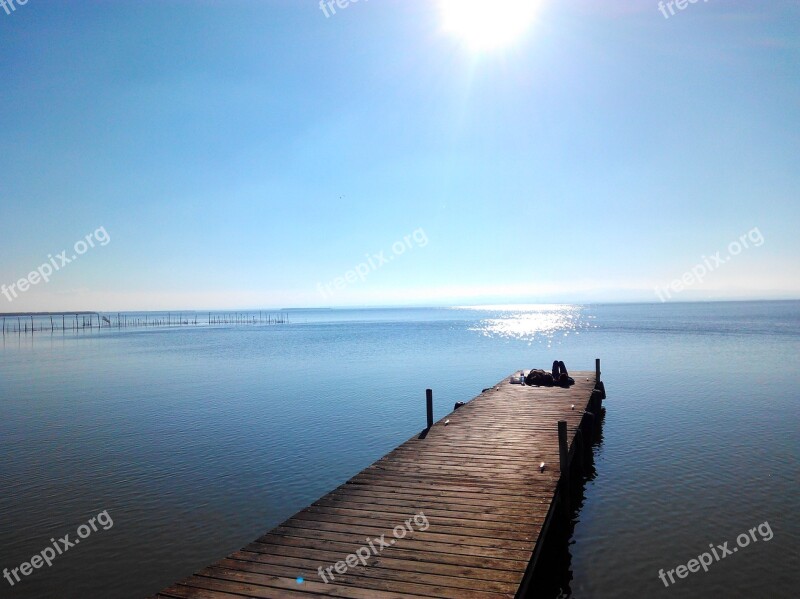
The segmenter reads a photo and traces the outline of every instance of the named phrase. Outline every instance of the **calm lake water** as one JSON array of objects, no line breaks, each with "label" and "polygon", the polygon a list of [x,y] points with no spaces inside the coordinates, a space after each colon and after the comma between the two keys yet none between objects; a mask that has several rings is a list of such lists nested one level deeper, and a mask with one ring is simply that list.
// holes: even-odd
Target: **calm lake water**
[{"label": "calm lake water", "polygon": [[[424,388],[434,388],[436,419],[518,368],[547,367],[557,358],[574,370],[592,370],[599,356],[608,394],[602,443],[595,449],[595,476],[588,482],[569,546],[569,562],[545,597],[611,598],[628,597],[798,597],[800,570],[800,302],[737,302],[733,303],[501,307],[429,309],[290,311],[291,324],[133,329],[4,336],[0,350],[0,568],[15,568],[81,525],[105,510],[114,526],[103,527],[14,586],[0,578],[0,597],[142,598],[247,544],[425,427]],[[666,588],[658,575],[710,550],[709,544],[737,547],[737,536],[765,523],[755,542]]]}]

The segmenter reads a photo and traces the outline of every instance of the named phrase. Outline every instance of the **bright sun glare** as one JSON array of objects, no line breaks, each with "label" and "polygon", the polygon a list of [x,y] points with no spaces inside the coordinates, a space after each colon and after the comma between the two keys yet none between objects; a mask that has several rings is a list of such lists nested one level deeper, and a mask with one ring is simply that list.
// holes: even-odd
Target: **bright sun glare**
[{"label": "bright sun glare", "polygon": [[465,44],[475,51],[491,50],[512,44],[520,38],[531,25],[538,2],[534,0],[440,0],[444,31],[462,39]]}]

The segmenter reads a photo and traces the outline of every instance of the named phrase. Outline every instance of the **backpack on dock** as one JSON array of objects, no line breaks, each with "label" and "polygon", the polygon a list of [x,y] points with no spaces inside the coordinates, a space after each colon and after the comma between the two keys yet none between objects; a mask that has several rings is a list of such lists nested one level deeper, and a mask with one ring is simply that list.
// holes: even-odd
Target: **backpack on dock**
[{"label": "backpack on dock", "polygon": [[525,376],[525,384],[529,386],[552,386],[554,382],[552,374],[540,369],[533,369]]}]

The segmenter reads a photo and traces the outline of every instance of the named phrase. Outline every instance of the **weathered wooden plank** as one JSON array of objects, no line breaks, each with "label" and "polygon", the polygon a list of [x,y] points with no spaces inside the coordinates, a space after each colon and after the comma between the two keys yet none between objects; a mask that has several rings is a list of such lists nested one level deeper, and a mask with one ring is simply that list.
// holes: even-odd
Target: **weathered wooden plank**
[{"label": "weathered wooden plank", "polygon": [[[437,552],[429,548],[416,548],[403,546],[393,548],[391,556],[408,561],[420,561],[426,564],[443,564],[458,565],[466,567],[489,568],[496,570],[508,570],[514,572],[519,571],[521,564],[525,564],[524,552],[505,551],[499,557],[489,557],[481,555],[470,555],[464,552],[452,554]],[[276,544],[255,542],[245,547],[244,551],[258,552],[265,551],[272,554],[281,555],[285,554],[290,555],[306,556],[308,552],[317,552],[322,555],[329,551],[334,552],[339,552],[339,556],[353,553],[360,545],[329,541],[322,545],[318,544],[315,540],[296,537],[281,537]]]}]

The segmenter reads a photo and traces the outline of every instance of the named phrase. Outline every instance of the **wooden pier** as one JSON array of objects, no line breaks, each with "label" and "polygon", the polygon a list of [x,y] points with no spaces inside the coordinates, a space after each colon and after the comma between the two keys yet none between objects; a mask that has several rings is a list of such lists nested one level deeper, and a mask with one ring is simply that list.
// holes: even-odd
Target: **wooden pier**
[{"label": "wooden pier", "polygon": [[550,523],[569,484],[569,476],[560,476],[580,461],[599,420],[604,390],[600,380],[598,359],[595,372],[571,372],[576,382],[570,388],[512,385],[507,378],[433,424],[325,496],[241,550],[155,595],[162,599],[310,598],[317,596],[374,599],[423,597],[478,599],[525,596]]}]

